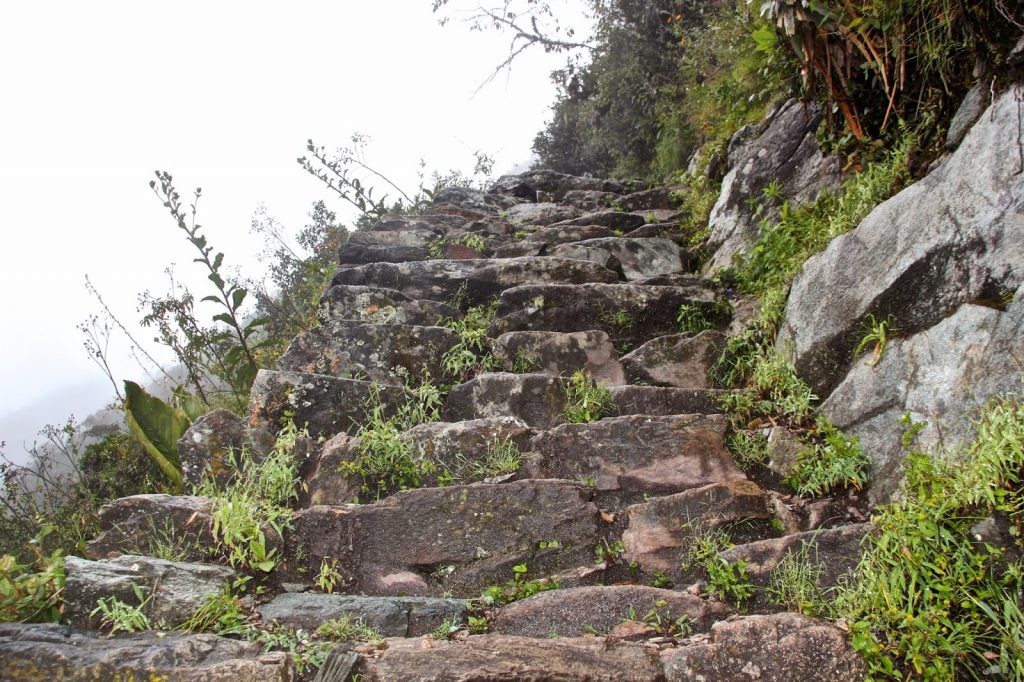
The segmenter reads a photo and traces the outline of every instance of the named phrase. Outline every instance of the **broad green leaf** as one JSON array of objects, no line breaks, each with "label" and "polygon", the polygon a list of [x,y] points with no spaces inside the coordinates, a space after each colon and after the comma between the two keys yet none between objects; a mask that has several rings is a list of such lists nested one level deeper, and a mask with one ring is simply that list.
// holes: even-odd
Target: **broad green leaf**
[{"label": "broad green leaf", "polygon": [[199,398],[186,390],[183,385],[175,388],[172,393],[174,399],[175,407],[182,411],[191,422],[194,422],[209,411],[209,407]]},{"label": "broad green leaf", "polygon": [[246,289],[242,288],[236,288],[232,293],[232,309],[237,310],[241,305],[247,295]]},{"label": "broad green leaf", "polygon": [[136,383],[126,380],[124,408],[127,422],[131,430],[166,477],[178,488],[182,487],[183,479],[177,449],[177,442],[188,428],[191,422],[185,414],[149,394]]}]

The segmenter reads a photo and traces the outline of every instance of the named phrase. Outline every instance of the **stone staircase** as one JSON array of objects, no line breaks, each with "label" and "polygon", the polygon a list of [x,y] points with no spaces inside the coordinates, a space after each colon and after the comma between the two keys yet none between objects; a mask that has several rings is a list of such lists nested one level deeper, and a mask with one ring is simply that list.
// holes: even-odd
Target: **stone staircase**
[{"label": "stone staircase", "polygon": [[[680,245],[670,189],[536,171],[502,179],[489,191],[444,189],[423,216],[390,218],[352,236],[340,251],[341,266],[321,301],[320,326],[295,338],[276,371],[260,371],[245,421],[219,410],[198,421],[181,442],[186,479],[194,482],[243,444],[264,455],[286,413],[310,432],[299,448],[306,488],[284,537],[268,530],[268,542],[286,561],[265,581],[252,618],[311,631],[327,619],[348,615],[363,619],[386,637],[384,645],[339,645],[319,673],[321,680],[645,680],[848,680],[863,677],[863,667],[837,626],[786,611],[759,592],[740,607],[711,593],[704,570],[684,558],[700,532],[728,530],[735,544],[722,558],[744,561],[753,584],[767,586],[772,569],[790,552],[815,550],[823,565],[826,585],[851,567],[868,524],[851,524],[844,513],[808,513],[763,471],[751,481],[724,446],[728,424],[707,375],[730,330],[743,323],[725,312],[724,293],[695,274],[697,255]],[[91,612],[100,596],[130,596],[130,583],[144,585],[168,623],[187,614],[238,572],[205,563],[200,548],[212,546],[210,500],[191,496],[136,496],[103,509],[104,533],[89,545],[89,560],[68,558],[67,619],[79,632],[55,626],[0,632],[0,665],[23,680],[42,669],[74,680],[74,670],[156,670],[172,679],[293,679],[288,658],[245,643],[204,635],[104,640],[80,631],[98,626]],[[437,422],[417,425],[404,434],[415,454],[435,464],[419,487],[368,500],[351,468],[359,453],[358,426],[367,421],[371,394],[383,414],[395,414],[410,397],[408,387],[427,379],[449,385]],[[461,338],[440,321],[460,319],[472,306],[495,306],[486,332],[496,371],[446,373],[444,359]],[[611,389],[603,419],[586,423],[566,423],[566,387],[579,369]],[[502,606],[478,600],[489,587],[508,584],[524,565],[529,579],[559,586]],[[144,558],[155,528],[168,529],[180,543],[196,548],[193,564]],[[511,442],[523,457],[517,472],[474,480],[495,441]],[[676,314],[684,304],[704,313],[717,329],[680,334]],[[429,637],[442,623],[465,622],[487,622],[488,633]],[[317,589],[313,577],[327,564],[340,576],[330,595]],[[811,503],[834,511],[842,500]],[[153,653],[145,644],[183,651]]]}]

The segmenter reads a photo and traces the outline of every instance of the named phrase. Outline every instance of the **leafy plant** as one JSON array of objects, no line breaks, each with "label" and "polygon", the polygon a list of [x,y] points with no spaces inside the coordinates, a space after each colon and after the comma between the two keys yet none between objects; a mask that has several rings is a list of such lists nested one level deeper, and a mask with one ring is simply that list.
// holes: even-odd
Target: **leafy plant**
[{"label": "leafy plant", "polygon": [[435,629],[432,633],[432,637],[437,640],[450,640],[463,626],[460,616],[456,614],[452,614],[444,619]]},{"label": "leafy plant", "polygon": [[364,619],[354,619],[347,614],[338,618],[326,621],[317,628],[316,635],[321,638],[333,642],[357,641],[364,642],[377,646],[384,642],[384,638],[377,629],[367,626]]},{"label": "leafy plant", "polygon": [[905,460],[905,483],[895,501],[877,510],[873,520],[880,532],[872,536],[853,577],[836,591],[836,612],[845,619],[852,633],[852,644],[865,658],[871,675],[880,679],[952,679],[960,677],[1000,676],[1011,680],[1020,671],[1024,645],[1019,638],[1023,623],[1018,602],[1024,587],[1024,568],[1019,561],[1007,561],[1000,549],[977,541],[972,530],[978,520],[994,513],[1008,514],[1014,531],[1020,538],[1024,492],[1021,482],[1024,455],[1024,415],[1019,394],[994,400],[982,411],[975,440],[966,449],[958,463],[914,449]]},{"label": "leafy plant", "polygon": [[459,335],[459,342],[442,355],[442,366],[446,374],[461,382],[481,371],[486,371],[496,366],[496,361],[489,351],[487,329],[497,310],[497,301],[487,305],[471,307],[462,318],[444,320],[442,324]]},{"label": "leafy plant", "polygon": [[831,608],[827,597],[828,591],[820,586],[823,568],[817,557],[811,558],[812,542],[804,542],[799,550],[787,553],[779,563],[772,569],[766,593],[770,599],[792,611],[798,612],[808,616],[828,616]]},{"label": "leafy plant", "polygon": [[627,613],[627,619],[643,623],[652,627],[656,635],[666,637],[684,638],[692,634],[693,627],[689,617],[685,614],[673,619],[666,608],[669,603],[665,600],[659,599],[654,601],[651,608],[641,616],[634,607],[630,607]]},{"label": "leafy plant", "polygon": [[474,481],[517,473],[522,463],[522,453],[511,436],[502,436],[495,435],[488,441],[483,459],[474,461],[468,459],[461,455],[457,457],[460,467],[465,473],[465,477],[470,481]]},{"label": "leafy plant", "polygon": [[298,498],[298,463],[293,454],[298,438],[308,435],[288,419],[277,436],[274,448],[262,462],[256,462],[247,450],[243,450],[237,462],[231,458],[235,473],[227,490],[219,490],[215,480],[208,480],[197,492],[213,498],[212,519],[213,534],[225,552],[231,565],[269,572],[277,565],[276,549],[268,547],[265,528],[270,528],[280,536],[291,521],[291,512],[287,505]]},{"label": "leafy plant", "polygon": [[337,559],[329,559],[325,557],[322,561],[321,566],[315,580],[315,584],[323,591],[329,594],[333,593],[334,588],[342,581],[342,577],[337,569]]},{"label": "leafy plant", "polygon": [[[197,222],[197,205],[201,196],[201,188],[195,189],[194,200],[187,213],[181,203],[181,197],[174,187],[172,176],[164,171],[156,171],[156,180],[150,182],[150,187],[168,210],[179,228],[186,233],[188,240],[200,254],[194,261],[204,266],[216,293],[201,298],[220,307],[223,311],[213,316],[213,321],[222,323],[227,329],[204,336],[202,343],[210,348],[203,352],[216,356],[216,365],[219,369],[218,378],[226,382],[236,396],[247,395],[259,368],[255,353],[262,347],[274,343],[268,339],[258,340],[262,328],[268,323],[267,318],[256,318],[243,322],[242,308],[248,293],[245,288],[225,279],[223,273],[224,254],[213,250]],[[179,320],[179,327],[189,335],[190,327]],[[196,380],[195,385],[202,395],[202,384]],[[152,323],[155,318],[151,316],[142,321]]]},{"label": "leafy plant", "polygon": [[744,471],[748,472],[756,465],[766,465],[769,459],[768,438],[759,431],[740,431],[735,433],[728,439],[727,446],[738,466]]},{"label": "leafy plant", "polygon": [[470,634],[486,634],[489,630],[489,624],[486,617],[473,616],[471,615],[467,617],[467,623]]},{"label": "leafy plant", "polygon": [[501,585],[490,586],[484,590],[481,599],[485,604],[500,606],[529,597],[541,592],[559,588],[559,583],[551,578],[538,580],[527,579],[528,569],[525,563],[513,566],[513,579]]},{"label": "leafy plant", "polygon": [[428,378],[418,385],[406,387],[408,399],[394,414],[389,415],[389,409],[381,400],[379,387],[375,384],[371,386],[365,409],[368,415],[366,423],[360,426],[358,433],[359,446],[356,461],[339,464],[340,471],[362,478],[361,491],[373,495],[378,499],[392,491],[419,487],[426,476],[436,473],[436,466],[432,461],[417,456],[404,432],[418,424],[438,420],[442,393]]},{"label": "leafy plant", "polygon": [[143,610],[152,598],[152,596],[147,597],[139,585],[132,583],[131,588],[139,602],[137,606],[129,605],[114,597],[98,599],[96,608],[91,612],[91,616],[102,614],[102,627],[109,629],[110,635],[120,632],[130,633],[149,629],[153,627]]},{"label": "leafy plant", "polygon": [[124,384],[124,410],[126,421],[133,433],[146,450],[146,452],[168,480],[179,490],[183,487],[183,479],[177,447],[178,441],[191,424],[191,420],[182,412],[148,393],[137,384],[126,380]]},{"label": "leafy plant", "polygon": [[571,423],[584,423],[599,420],[610,407],[612,402],[612,396],[610,390],[584,370],[577,370],[565,385],[565,417]]},{"label": "leafy plant", "polygon": [[707,330],[711,330],[715,328],[715,322],[708,318],[705,312],[700,306],[691,304],[682,304],[679,309],[676,319],[680,332],[687,332],[698,333]]},{"label": "leafy plant", "polygon": [[739,602],[752,596],[754,587],[750,580],[746,570],[746,563],[740,559],[735,562],[728,562],[718,556],[715,560],[708,561],[704,566],[709,578],[709,587],[713,593]]},{"label": "leafy plant", "polygon": [[852,353],[856,357],[873,344],[872,357],[868,365],[875,368],[882,358],[889,336],[893,333],[893,319],[891,315],[882,320],[877,320],[873,314],[869,314],[865,332]]},{"label": "leafy plant", "polygon": [[248,625],[248,615],[240,598],[235,595],[233,591],[229,585],[221,593],[208,595],[194,613],[177,628],[191,633],[202,632],[209,632],[217,634],[231,634],[236,633]]},{"label": "leafy plant", "polygon": [[60,595],[65,584],[64,553],[58,549],[48,556],[43,555],[37,540],[33,547],[36,552],[34,565],[20,564],[15,556],[7,554],[0,557],[0,622],[58,622],[61,617],[61,606]]},{"label": "leafy plant", "polygon": [[794,474],[786,482],[802,495],[823,495],[831,491],[852,487],[859,489],[867,482],[869,459],[861,447],[858,438],[845,436],[828,419],[818,416],[814,430],[806,437],[810,443],[798,453]]}]

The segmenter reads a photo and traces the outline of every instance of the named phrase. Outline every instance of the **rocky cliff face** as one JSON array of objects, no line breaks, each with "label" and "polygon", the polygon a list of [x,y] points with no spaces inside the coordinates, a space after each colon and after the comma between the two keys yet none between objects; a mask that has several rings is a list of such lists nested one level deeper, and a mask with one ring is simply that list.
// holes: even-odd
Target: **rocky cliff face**
[{"label": "rocky cliff face", "polygon": [[[539,171],[500,179],[490,191],[447,189],[421,217],[393,217],[356,236],[341,250],[341,268],[322,300],[321,326],[295,340],[277,368],[259,373],[245,420],[219,410],[196,422],[181,444],[193,484],[211,466],[223,482],[225,447],[249,444],[262,459],[285,414],[308,427],[310,439],[300,444],[304,490],[287,527],[263,529],[280,562],[264,583],[252,619],[308,629],[343,615],[361,618],[386,638],[382,644],[338,645],[317,679],[408,680],[853,680],[866,675],[843,630],[759,597],[737,613],[735,599],[692,561],[695,544],[715,530],[730,529],[736,544],[722,558],[747,565],[751,583],[764,586],[775,567],[796,552],[821,556],[823,585],[834,584],[856,563],[860,542],[868,533],[856,494],[802,506],[772,476],[747,477],[724,444],[727,421],[707,375],[734,322],[720,302],[728,295],[697,274],[697,258],[676,241],[673,203],[669,190]],[[1024,182],[1020,170],[1020,90],[997,97],[954,153],[927,177],[879,207],[856,229],[807,262],[792,291],[779,344],[826,399],[823,409],[839,426],[861,437],[873,462],[871,490],[877,500],[889,496],[898,482],[899,418],[905,410],[932,422],[926,438],[960,438],[967,433],[970,407],[1020,384],[1023,303],[1015,297],[1024,281]],[[206,595],[216,595],[239,574],[209,559],[212,502],[188,495],[128,497],[104,509],[104,533],[90,545],[89,557],[67,559],[66,608],[73,625],[0,628],[0,660],[10,680],[153,674],[165,679],[295,679],[289,657],[261,654],[258,646],[206,634],[104,639],[91,630],[96,599],[146,589],[156,625],[177,626]],[[814,114],[791,102],[734,144],[731,169],[713,219],[711,264],[724,264],[757,236],[742,199],[781,176],[783,193],[803,201],[837,182],[837,170],[813,145]],[[423,467],[417,480],[366,487],[359,427],[372,418],[401,414],[416,384],[428,378],[448,386],[436,421],[410,427],[401,438]],[[874,368],[849,356],[867,315],[893,316],[899,332]],[[451,363],[466,341],[457,330],[475,305],[493,311],[474,354],[490,364]],[[157,526],[189,549],[190,563],[149,559]],[[582,407],[574,401],[572,375],[581,369],[611,387]],[[708,329],[679,333],[679,311],[700,311]],[[499,471],[493,466],[496,442],[509,443],[521,456]],[[541,593],[511,603],[479,596],[517,593],[527,582]],[[447,636],[470,619],[483,634]],[[593,420],[568,419],[583,408]]]}]

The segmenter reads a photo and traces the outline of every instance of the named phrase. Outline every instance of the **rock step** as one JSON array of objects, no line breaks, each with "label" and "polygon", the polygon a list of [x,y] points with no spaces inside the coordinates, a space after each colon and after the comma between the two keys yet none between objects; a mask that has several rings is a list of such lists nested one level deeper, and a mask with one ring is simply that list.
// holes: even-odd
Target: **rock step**
[{"label": "rock step", "polygon": [[746,479],[723,444],[727,421],[723,415],[693,415],[649,416],[633,415],[621,417],[610,417],[586,424],[564,424],[535,436],[530,443],[531,456],[525,459],[522,475],[529,478],[557,478],[587,482],[595,491],[595,499],[602,508],[615,508],[648,495],[664,495],[712,484]]},{"label": "rock step", "polygon": [[839,682],[863,679],[866,674],[864,663],[848,644],[846,633],[832,625],[794,613],[750,616],[715,623],[709,634],[676,640],[670,638],[641,644],[601,637],[587,637],[542,639],[496,634],[473,636],[452,641],[420,640],[388,640],[386,648],[361,655],[347,671],[372,681],[417,680],[485,680],[495,682],[531,680],[600,681],[688,682],[692,680],[719,682],[756,679],[771,682],[790,682],[794,680],[817,680]]},{"label": "rock step", "polygon": [[[565,479],[587,484],[593,490],[596,502],[604,508],[616,508],[650,494],[668,494],[713,483],[746,479],[724,446],[725,418],[721,415],[693,415],[611,417],[587,424],[564,424],[538,434],[517,418],[496,417],[453,423],[434,423],[418,425],[399,436],[408,449],[408,459],[429,466],[419,481],[421,487],[495,479]],[[304,477],[308,504],[345,504],[369,494],[395,492],[392,481],[377,474],[353,472],[361,457],[360,439],[341,434],[329,440],[311,462]]]},{"label": "rock step", "polygon": [[608,334],[602,331],[592,330],[571,333],[536,331],[508,332],[491,341],[492,352],[507,372],[518,372],[542,373],[554,376],[569,376],[579,369],[585,371],[595,379],[610,387],[627,384],[624,370]]},{"label": "rock step", "polygon": [[732,614],[732,610],[720,602],[706,599],[688,593],[639,585],[606,585],[550,590],[488,612],[489,633],[539,638],[560,637],[578,637],[587,634],[607,635],[626,620],[642,620],[654,611],[667,625],[683,617],[693,633],[707,632],[716,621],[724,619]]},{"label": "rock step", "polygon": [[295,571],[304,569],[307,576],[316,576],[325,561],[335,566],[344,583],[338,590],[379,595],[439,596],[445,593],[464,598],[479,596],[485,587],[510,581],[514,564],[528,564],[530,575],[540,577],[593,564],[596,547],[602,536],[601,518],[587,486],[559,480],[530,480],[496,484],[476,484],[402,491],[374,504],[311,507],[295,513],[286,544]]},{"label": "rock step", "polygon": [[[484,373],[470,381],[456,386],[449,392],[441,411],[442,419],[453,422],[491,417],[514,416],[533,428],[546,429],[566,422],[565,379],[550,374],[532,373]],[[699,413],[706,414],[719,413],[718,401],[727,391],[712,389],[692,389],[646,386],[616,386],[610,388],[611,399],[606,409],[607,416],[621,416],[636,414],[656,416]]]},{"label": "rock step", "polygon": [[416,637],[431,633],[446,620],[452,619],[464,624],[467,608],[466,600],[407,596],[386,597],[328,594],[320,592],[307,592],[293,593],[285,592],[256,608],[264,624],[275,623],[285,627],[313,632],[324,622],[347,617],[354,621],[359,620],[385,637]]},{"label": "rock step", "polygon": [[450,318],[457,319],[462,316],[458,309],[448,304],[429,300],[416,300],[392,289],[351,285],[328,286],[321,298],[317,317],[323,325],[335,321],[352,321],[379,324],[402,324],[422,326],[431,326]]},{"label": "rock step", "polygon": [[655,337],[679,332],[678,313],[683,304],[697,307],[708,317],[716,320],[715,295],[713,291],[699,286],[656,286],[631,284],[589,283],[585,284],[530,284],[507,289],[501,293],[496,316],[490,327],[492,337],[510,331],[546,331],[569,332],[596,330],[605,331],[624,351]]},{"label": "rock step", "polygon": [[359,285],[394,289],[410,297],[420,299],[450,301],[461,295],[469,305],[489,302],[506,289],[529,283],[548,283],[577,284],[587,282],[609,283],[619,280],[616,274],[594,263],[568,259],[537,257],[506,259],[435,260],[404,263],[377,263],[352,267],[338,271],[332,280],[332,285]]},{"label": "rock step", "polygon": [[[677,582],[691,575],[684,564],[691,546],[709,532],[737,522],[765,521],[771,517],[765,493],[756,483],[746,480],[734,480],[692,489],[629,506],[626,510],[627,526],[622,535],[625,561],[636,564],[640,570],[649,575],[659,572]],[[750,524],[745,530],[755,534],[766,531]]]},{"label": "rock step", "polygon": [[[496,476],[510,477],[518,471],[521,453],[528,453],[530,439],[536,433],[523,422],[513,417],[496,417],[453,423],[436,422],[417,425],[400,436],[408,448],[409,457],[421,463],[429,463],[431,468],[423,473],[420,483],[422,487],[435,487],[443,484],[475,482]],[[303,480],[306,488],[302,501],[304,505],[335,505],[348,503],[367,496],[360,488],[365,483],[374,491],[392,492],[387,481],[377,476],[368,476],[365,482],[360,475],[347,471],[343,465],[358,462],[360,451],[360,440],[345,434],[339,434],[325,443],[304,470]]]},{"label": "rock step", "polygon": [[697,334],[689,333],[664,335],[651,340],[619,359],[628,382],[647,385],[699,389],[713,388],[714,384],[710,376],[711,369],[718,360],[728,339],[724,334],[709,330]]},{"label": "rock step", "polygon": [[565,243],[546,249],[544,255],[555,257],[570,258],[593,262],[620,274],[623,280],[633,281],[691,270],[698,264],[696,257],[688,252],[684,253],[674,241],[655,237],[637,239],[626,237],[609,237]]},{"label": "rock step", "polygon": [[373,382],[308,373],[266,370],[260,370],[253,384],[250,395],[249,425],[275,432],[279,430],[286,414],[290,414],[295,424],[306,427],[311,439],[330,438],[341,432],[354,433],[360,425],[366,423],[374,407],[368,406],[371,396],[375,396],[385,418],[393,414],[409,399],[406,390],[400,386],[374,384]]},{"label": "rock step", "polygon": [[157,637],[150,633],[112,638],[96,633],[81,633],[67,626],[51,624],[0,624],[0,667],[6,680],[58,680],[76,682],[92,682],[96,680],[165,680],[169,682],[185,682],[199,680],[206,682],[290,682],[295,679],[294,665],[289,655],[282,652],[262,653],[262,643],[235,640],[208,634],[186,635],[169,632]]},{"label": "rock step", "polygon": [[278,362],[278,370],[320,374],[343,378],[357,378],[386,384],[403,385],[408,381],[418,384],[427,379],[442,382],[453,377],[446,377],[442,362],[444,354],[460,342],[459,335],[450,329],[437,326],[417,326],[400,324],[380,325],[366,322],[332,321],[303,332],[296,336]]}]

